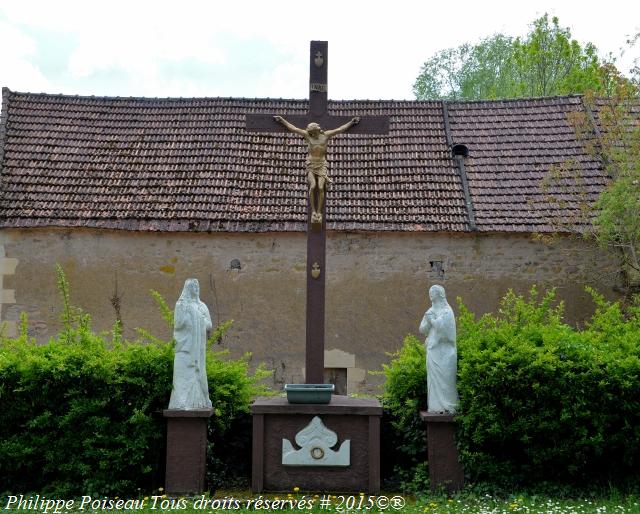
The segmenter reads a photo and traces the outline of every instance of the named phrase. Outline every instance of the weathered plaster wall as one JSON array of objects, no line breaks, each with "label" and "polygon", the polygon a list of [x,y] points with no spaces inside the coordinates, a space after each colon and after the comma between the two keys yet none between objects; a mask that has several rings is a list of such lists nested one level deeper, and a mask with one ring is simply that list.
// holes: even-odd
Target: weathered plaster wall
[{"label": "weathered plaster wall", "polygon": [[[0,320],[4,320],[2,314],[3,306],[9,306],[15,303],[15,291],[11,289],[4,289],[4,277],[10,275],[14,275],[17,264],[17,259],[13,258],[6,258],[4,246],[0,242]],[[12,335],[16,333],[17,330],[16,321],[5,321],[1,327],[7,335]]]},{"label": "weathered plaster wall", "polygon": [[[157,289],[173,307],[187,277],[199,278],[202,297],[216,320],[235,319],[224,345],[236,355],[251,350],[254,363],[264,362],[275,371],[274,383],[303,381],[305,325],[305,235],[301,234],[164,234],[87,230],[2,230],[0,234],[0,260],[2,264],[2,320],[15,325],[21,311],[28,312],[30,331],[43,343],[59,329],[60,302],[55,283],[55,262],[62,265],[70,282],[72,303],[92,314],[95,328],[108,331],[116,317],[112,299],[117,295],[126,337],[135,337],[135,327],[143,327],[161,336],[170,335],[148,290]],[[550,248],[526,235],[385,234],[331,233],[328,239],[326,331],[327,367],[347,367],[349,391],[373,391],[381,379],[365,372],[378,369],[388,358],[384,353],[398,349],[406,333],[417,333],[417,326],[427,305],[427,288],[434,283],[443,283],[455,311],[455,298],[460,295],[468,307],[479,314],[496,309],[500,297],[510,288],[525,293],[533,284],[557,286],[560,298],[567,300],[567,318],[574,322],[591,313],[591,304],[583,284],[591,283],[610,297],[616,284],[615,262],[570,240]],[[230,270],[232,259],[240,260],[241,271]],[[431,262],[443,262],[443,275],[435,269]]]}]

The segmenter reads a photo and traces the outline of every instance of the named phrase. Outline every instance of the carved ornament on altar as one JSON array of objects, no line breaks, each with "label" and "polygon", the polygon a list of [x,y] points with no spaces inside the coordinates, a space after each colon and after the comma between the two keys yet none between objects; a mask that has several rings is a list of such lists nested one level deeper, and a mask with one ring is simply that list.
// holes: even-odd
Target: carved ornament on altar
[{"label": "carved ornament on altar", "polygon": [[300,447],[297,451],[288,439],[282,439],[282,464],[293,466],[340,466],[345,467],[350,465],[350,440],[344,440],[337,450],[330,449],[338,443],[338,437],[336,433],[325,426],[319,416],[315,416],[308,425],[295,435],[295,442]]}]

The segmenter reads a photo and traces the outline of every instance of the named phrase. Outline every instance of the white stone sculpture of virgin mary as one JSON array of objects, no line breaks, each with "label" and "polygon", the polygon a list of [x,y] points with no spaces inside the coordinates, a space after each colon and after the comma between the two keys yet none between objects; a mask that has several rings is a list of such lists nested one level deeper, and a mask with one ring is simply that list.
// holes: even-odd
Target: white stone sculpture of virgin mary
[{"label": "white stone sculpture of virgin mary", "polygon": [[175,307],[174,316],[174,326],[175,354],[173,376],[173,388],[170,400],[169,409],[189,410],[211,408],[212,404],[209,398],[205,359],[206,351],[207,331],[212,328],[212,323],[208,308],[199,298],[199,284],[197,279],[187,279],[180,297]]},{"label": "white stone sculpture of virgin mary", "polygon": [[458,396],[456,384],[457,373],[456,325],[453,311],[446,299],[444,287],[435,284],[429,291],[429,295],[432,305],[425,313],[419,328],[420,332],[427,336],[425,343],[426,347],[427,382],[428,396],[428,412],[440,412],[455,413],[458,405]]}]

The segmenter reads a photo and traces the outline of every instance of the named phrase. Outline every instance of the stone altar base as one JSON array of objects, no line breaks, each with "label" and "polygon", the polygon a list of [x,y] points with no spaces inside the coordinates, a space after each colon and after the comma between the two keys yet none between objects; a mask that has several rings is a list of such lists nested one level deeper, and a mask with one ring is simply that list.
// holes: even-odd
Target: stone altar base
[{"label": "stone altar base", "polygon": [[[354,492],[380,493],[380,421],[383,409],[377,400],[334,395],[329,404],[289,404],[285,397],[258,397],[251,408],[253,417],[252,482],[252,491],[256,493],[264,491],[277,491],[290,492],[296,486],[305,491]],[[288,439],[297,450],[296,434],[309,425],[316,416],[320,417],[323,424],[338,435],[337,449],[346,440],[350,440],[350,462],[348,466],[286,466],[282,464],[283,439]]]},{"label": "stone altar base", "polygon": [[460,490],[464,485],[464,472],[458,458],[458,452],[455,439],[456,427],[454,416],[450,414],[434,413],[420,410],[420,416],[424,421],[426,426],[429,474],[431,491],[436,492],[439,488],[443,488],[450,493]]},{"label": "stone altar base", "polygon": [[182,410],[168,409],[163,411],[163,415],[167,418],[167,441],[165,490],[169,494],[200,493],[204,491],[206,464],[207,434],[207,420],[213,414],[213,409]]}]

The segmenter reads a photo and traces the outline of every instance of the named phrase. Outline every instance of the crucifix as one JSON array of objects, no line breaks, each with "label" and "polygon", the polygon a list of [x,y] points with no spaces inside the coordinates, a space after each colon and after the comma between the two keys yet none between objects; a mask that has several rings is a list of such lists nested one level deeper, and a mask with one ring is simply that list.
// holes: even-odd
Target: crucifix
[{"label": "crucifix", "polygon": [[385,116],[350,117],[342,116],[332,116],[327,113],[327,85],[328,45],[327,41],[311,41],[310,54],[309,112],[305,115],[291,115],[284,117],[274,114],[258,114],[246,116],[246,127],[249,132],[280,132],[291,131],[305,138],[310,149],[306,164],[309,185],[307,227],[307,256],[306,327],[306,370],[305,383],[310,384],[324,384],[324,321],[325,313],[326,209],[325,192],[329,181],[326,158],[327,144],[331,137],[346,132],[357,134],[387,134],[389,129],[389,118]]}]

